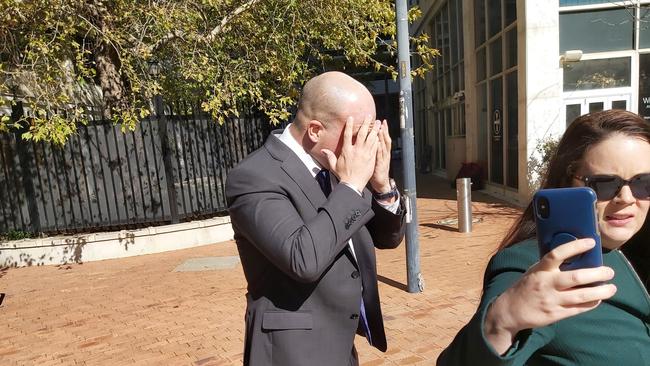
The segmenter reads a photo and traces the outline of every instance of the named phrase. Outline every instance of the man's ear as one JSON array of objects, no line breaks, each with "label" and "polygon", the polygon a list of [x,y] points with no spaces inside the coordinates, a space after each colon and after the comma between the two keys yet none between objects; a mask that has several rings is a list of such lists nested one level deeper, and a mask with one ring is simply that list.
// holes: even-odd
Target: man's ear
[{"label": "man's ear", "polygon": [[318,142],[324,129],[323,125],[320,121],[316,120],[310,120],[307,125],[307,136],[312,143],[314,143],[314,144]]}]

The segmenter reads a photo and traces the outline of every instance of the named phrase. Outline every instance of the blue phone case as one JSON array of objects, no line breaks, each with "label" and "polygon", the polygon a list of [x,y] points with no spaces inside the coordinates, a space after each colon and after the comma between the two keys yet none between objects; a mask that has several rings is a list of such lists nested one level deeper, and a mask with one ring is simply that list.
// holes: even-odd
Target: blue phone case
[{"label": "blue phone case", "polygon": [[[561,270],[571,270],[581,268],[597,267],[602,266],[602,251],[595,205],[597,199],[594,191],[587,187],[575,187],[571,188],[543,189],[536,192],[533,198],[533,204],[537,230],[537,236],[540,254],[540,258],[558,246],[573,240],[585,238],[593,238],[597,244],[589,251],[569,259],[560,266]],[[543,205],[547,201],[547,217],[542,217]]]}]

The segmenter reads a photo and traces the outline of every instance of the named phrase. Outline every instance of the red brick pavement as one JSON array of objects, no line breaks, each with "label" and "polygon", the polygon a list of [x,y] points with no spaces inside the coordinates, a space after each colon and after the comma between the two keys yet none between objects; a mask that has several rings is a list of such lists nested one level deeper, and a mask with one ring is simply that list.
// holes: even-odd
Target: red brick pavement
[{"label": "red brick pavement", "polygon": [[[22,268],[0,272],[0,291],[8,294],[0,308],[0,365],[190,365],[205,366],[241,364],[245,283],[241,268],[195,272],[172,272],[177,266],[190,258],[238,255],[234,243],[229,242],[158,254],[72,265]],[[418,200],[421,266],[426,286],[424,293],[410,294],[405,291],[406,277],[404,245],[395,250],[378,252],[378,272],[389,347],[385,354],[368,346],[364,339],[358,337],[356,342],[363,365],[432,365],[440,352],[474,312],[480,292],[483,270],[498,241],[519,211],[484,195],[474,193],[473,213],[483,221],[475,224],[472,234],[459,234],[453,227],[437,224],[438,220],[455,217],[454,193],[446,183],[431,177],[420,178],[418,189],[423,193]]]}]

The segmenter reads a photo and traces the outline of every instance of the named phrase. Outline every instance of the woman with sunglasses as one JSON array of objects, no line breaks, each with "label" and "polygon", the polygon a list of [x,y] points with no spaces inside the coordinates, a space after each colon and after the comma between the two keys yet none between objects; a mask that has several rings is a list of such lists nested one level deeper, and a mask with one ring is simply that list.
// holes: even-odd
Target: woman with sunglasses
[{"label": "woman with sunglasses", "polygon": [[477,312],[438,359],[438,365],[608,365],[650,365],[650,297],[648,293],[648,256],[650,245],[650,231],[647,216],[650,205],[650,124],[635,114],[618,109],[580,116],[566,130],[551,161],[542,185],[544,189],[587,185],[596,192],[598,200],[596,206],[603,249],[603,267],[562,271],[558,268],[565,260],[591,249],[595,242],[591,239],[580,239],[560,246],[539,259],[532,202],[514,224],[488,265],[484,279],[483,293]]}]

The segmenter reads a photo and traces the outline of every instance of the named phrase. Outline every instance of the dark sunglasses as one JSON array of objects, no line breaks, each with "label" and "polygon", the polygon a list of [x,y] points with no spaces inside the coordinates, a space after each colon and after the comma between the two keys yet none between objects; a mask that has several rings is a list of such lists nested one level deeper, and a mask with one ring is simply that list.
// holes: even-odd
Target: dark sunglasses
[{"label": "dark sunglasses", "polygon": [[598,200],[604,201],[613,199],[619,192],[623,186],[627,185],[629,186],[633,196],[638,199],[646,199],[650,198],[650,173],[643,173],[635,176],[628,180],[626,180],[616,175],[597,175],[575,176],[575,178],[584,182],[585,186],[592,188],[596,193]]}]

